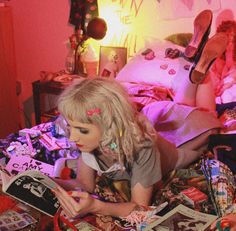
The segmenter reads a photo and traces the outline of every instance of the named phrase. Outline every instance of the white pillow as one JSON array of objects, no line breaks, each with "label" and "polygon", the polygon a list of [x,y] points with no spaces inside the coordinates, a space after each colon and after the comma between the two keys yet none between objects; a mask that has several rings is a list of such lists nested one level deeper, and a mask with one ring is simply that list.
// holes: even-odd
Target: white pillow
[{"label": "white pillow", "polygon": [[[173,59],[165,58],[165,52],[166,48],[177,48],[182,51],[184,48],[174,44],[168,41],[157,41],[146,44],[144,49],[142,49],[132,58],[129,61],[120,71],[117,76],[116,79],[120,81],[133,82],[141,82],[160,85],[164,86],[168,88],[172,88],[175,92],[178,87],[178,79],[184,76],[188,75],[188,71],[184,67],[191,64],[182,58]],[[155,54],[155,58],[152,60],[146,60],[144,56],[140,54],[148,48],[153,50]]]}]

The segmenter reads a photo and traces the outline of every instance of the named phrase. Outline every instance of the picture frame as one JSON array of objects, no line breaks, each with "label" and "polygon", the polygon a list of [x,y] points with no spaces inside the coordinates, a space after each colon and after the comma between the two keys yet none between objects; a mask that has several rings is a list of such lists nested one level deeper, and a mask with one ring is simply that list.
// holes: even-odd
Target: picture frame
[{"label": "picture frame", "polygon": [[123,47],[102,46],[101,46],[100,49],[99,69],[99,74],[97,74],[101,77],[110,78],[116,78],[116,77],[120,70],[124,67],[127,62],[127,48]]}]

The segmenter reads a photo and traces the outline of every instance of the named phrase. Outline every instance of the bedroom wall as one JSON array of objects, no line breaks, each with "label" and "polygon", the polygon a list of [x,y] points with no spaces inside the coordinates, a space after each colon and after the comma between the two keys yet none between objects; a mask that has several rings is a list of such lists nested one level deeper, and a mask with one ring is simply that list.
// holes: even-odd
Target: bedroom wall
[{"label": "bedroom wall", "polygon": [[[105,40],[103,43],[106,45],[111,44],[115,46],[122,46],[129,47],[129,55],[133,55],[138,50],[153,40],[157,39],[162,39],[171,34],[183,32],[193,32],[193,22],[196,15],[204,9],[211,9],[213,12],[213,18],[211,34],[214,34],[216,26],[223,19],[233,19],[236,12],[236,7],[235,0],[188,0],[189,1],[181,0],[129,0],[125,1],[115,0],[98,0],[100,13],[101,17],[105,18],[108,23],[109,29]],[[116,23],[116,27],[112,26]]]},{"label": "bedroom wall", "polygon": [[29,127],[34,124],[34,114],[31,83],[40,78],[40,71],[51,71],[55,72],[65,68],[65,57],[68,51],[66,41],[73,31],[73,27],[68,24],[69,12],[69,0],[57,1],[59,0],[11,0],[8,5],[12,6],[13,15],[14,31],[16,56],[17,70],[17,78],[21,83],[22,92],[20,96],[20,110],[22,123],[22,127]]},{"label": "bedroom wall", "polygon": [[[67,48],[66,43],[68,36],[72,34],[73,28],[68,23],[69,12],[70,4],[70,0],[45,0],[41,1],[37,0],[11,0],[8,4],[12,7],[13,13],[13,17],[16,55],[17,69],[17,79],[21,82],[22,90],[20,97],[20,106],[21,110],[22,126],[31,127],[34,123],[34,118],[31,82],[39,79],[39,75],[40,71],[58,71],[65,68],[65,59],[67,52]],[[235,0],[189,0],[187,1],[180,0],[98,0],[100,15],[106,17],[106,5],[113,4],[119,5],[122,10],[115,12],[121,16],[126,25],[125,30],[130,26],[129,8],[131,11],[131,16],[136,19],[134,28],[130,31],[134,38],[138,37],[139,42],[135,49],[135,51],[145,44],[144,40],[139,38],[140,35],[155,38],[163,38],[170,34],[180,32],[191,32],[194,15],[201,10],[208,4],[213,4],[214,12],[214,16],[212,28],[212,34],[215,30],[216,16],[221,14],[222,12],[226,12],[228,16],[223,16],[228,19],[236,16],[236,7]],[[193,10],[189,11],[179,11],[174,8],[182,5]],[[110,17],[107,21],[110,26],[109,30],[113,28],[119,29],[114,23]],[[114,40],[112,45],[119,45],[119,41]],[[125,33],[121,39],[121,46],[125,39]],[[175,17],[175,13],[179,13],[178,18]],[[146,17],[138,18],[139,14]],[[108,33],[108,39],[111,39]],[[112,12],[110,7],[109,12]],[[106,44],[109,44],[107,39]],[[167,16],[171,18],[164,18]]]}]

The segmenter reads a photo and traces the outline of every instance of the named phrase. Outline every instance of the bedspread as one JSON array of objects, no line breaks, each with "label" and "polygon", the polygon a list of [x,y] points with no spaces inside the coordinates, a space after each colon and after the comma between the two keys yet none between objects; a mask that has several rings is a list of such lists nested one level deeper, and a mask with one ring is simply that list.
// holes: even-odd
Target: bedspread
[{"label": "bedspread", "polygon": [[[234,209],[235,187],[232,183],[236,183],[234,177],[231,171],[223,164],[218,161],[211,159],[206,155],[187,169],[180,169],[172,172],[164,179],[162,188],[153,195],[153,205],[156,206],[163,204],[164,202],[168,202],[168,205],[157,214],[162,216],[180,204],[182,204],[195,210],[205,213],[221,216],[228,212],[230,212]],[[126,183],[113,181],[104,177],[97,177],[96,193],[104,199],[102,200],[113,202],[124,202],[128,200],[125,194],[129,194]],[[121,230],[137,230],[137,226],[131,224],[123,219],[100,215],[88,215],[76,222],[88,222],[87,227],[91,224],[99,230],[106,231],[112,230],[116,231]],[[207,199],[193,204],[182,196],[182,191],[191,188],[195,188],[205,194]],[[121,187],[117,185],[117,183],[122,185]],[[213,177],[217,175],[219,178]]]},{"label": "bedspread", "polygon": [[[224,177],[220,178],[223,182],[216,182],[212,183],[207,176],[202,169],[202,159],[185,169],[181,169],[177,171],[173,171],[169,176],[164,179],[163,185],[162,189],[157,192],[153,195],[153,205],[158,206],[167,200],[168,206],[158,215],[162,215],[172,209],[180,203],[202,212],[221,215],[228,211],[233,202],[235,195],[235,189],[228,186],[233,185],[232,181],[228,184]],[[128,90],[129,95],[135,99],[139,100],[144,98],[146,101],[141,101],[141,107],[155,100],[172,100],[172,92],[167,88],[155,85],[131,83],[124,82],[124,85]],[[114,202],[121,202],[129,200],[130,196],[130,192],[127,186],[127,182],[115,182],[103,177],[98,177],[95,191],[98,196],[103,200]],[[109,216],[95,215],[87,215],[77,221],[84,225],[89,230],[98,230],[107,231],[112,230],[116,231],[121,230],[136,230],[136,227],[122,219]],[[33,148],[37,148],[40,152],[38,152],[36,157],[40,160],[49,163],[54,164],[56,159],[66,154],[66,151],[60,150],[51,152],[40,146],[37,138],[33,138],[32,141]],[[194,205],[183,199],[180,192],[190,187],[194,187],[207,195],[207,200],[201,202]],[[0,140],[0,153],[3,154],[1,151],[5,149],[11,142],[17,140],[18,136],[14,134],[5,139]],[[215,197],[217,190],[211,190],[223,184],[224,185],[223,190],[219,195],[224,197],[215,199]],[[47,130],[42,132],[47,132],[51,131],[49,127],[42,124],[34,129],[38,129],[42,127]],[[49,230],[52,230],[53,223],[51,219],[47,223]],[[229,170],[229,180],[235,180]],[[212,169],[212,164],[205,168],[209,169],[208,174]],[[228,171],[228,168],[223,168],[222,174]],[[97,229],[90,229],[92,224]],[[216,207],[216,200],[219,205]],[[19,141],[24,142],[21,138]],[[227,195],[226,192],[230,192]]]}]

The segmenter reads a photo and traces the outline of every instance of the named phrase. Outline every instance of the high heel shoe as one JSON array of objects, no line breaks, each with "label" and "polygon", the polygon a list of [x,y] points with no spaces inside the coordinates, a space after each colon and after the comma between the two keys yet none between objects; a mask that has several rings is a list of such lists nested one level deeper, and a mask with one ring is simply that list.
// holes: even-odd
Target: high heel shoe
[{"label": "high heel shoe", "polygon": [[184,52],[184,54],[185,58],[192,62],[196,56],[198,52],[199,54],[207,41],[209,36],[212,22],[212,16],[213,18],[212,11],[210,10],[205,10],[201,12],[200,12],[194,21],[194,33],[189,43]]},{"label": "high heel shoe", "polygon": [[192,83],[197,84],[202,83],[209,69],[217,57],[221,56],[226,49],[228,42],[228,38],[226,34],[224,33],[218,33],[208,40],[203,49],[200,58],[193,65],[191,69],[189,74],[189,78]]}]

